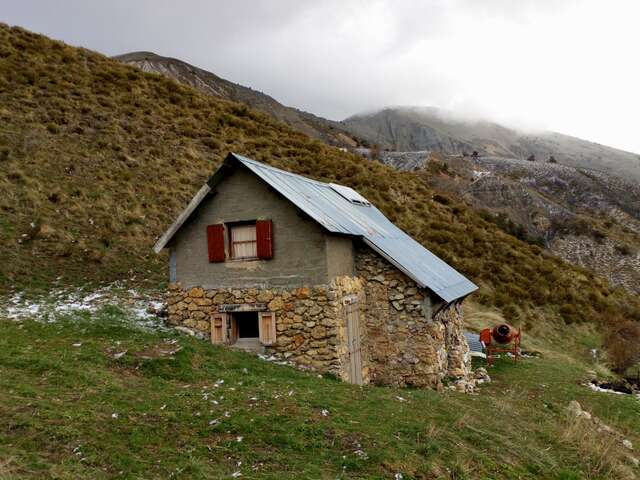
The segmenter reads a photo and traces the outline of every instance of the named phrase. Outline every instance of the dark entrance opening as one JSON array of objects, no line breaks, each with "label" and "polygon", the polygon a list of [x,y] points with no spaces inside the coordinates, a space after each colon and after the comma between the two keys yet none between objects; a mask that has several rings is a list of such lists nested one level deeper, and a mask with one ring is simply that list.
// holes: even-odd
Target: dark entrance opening
[{"label": "dark entrance opening", "polygon": [[238,338],[259,338],[258,312],[238,312],[233,314],[233,316],[237,324]]}]

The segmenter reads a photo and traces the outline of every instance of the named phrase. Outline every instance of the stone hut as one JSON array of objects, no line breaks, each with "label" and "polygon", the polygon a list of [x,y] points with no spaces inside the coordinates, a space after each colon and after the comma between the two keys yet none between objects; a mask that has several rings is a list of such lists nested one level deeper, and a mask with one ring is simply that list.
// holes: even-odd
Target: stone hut
[{"label": "stone hut", "polygon": [[461,301],[478,287],[391,223],[378,209],[349,187],[325,183],[284,171],[231,153],[154,246],[156,253],[167,247],[170,253],[169,322],[205,333],[212,343],[259,351],[323,372],[330,372],[348,382],[441,388],[444,377],[466,378],[470,371],[470,355],[463,331]]}]

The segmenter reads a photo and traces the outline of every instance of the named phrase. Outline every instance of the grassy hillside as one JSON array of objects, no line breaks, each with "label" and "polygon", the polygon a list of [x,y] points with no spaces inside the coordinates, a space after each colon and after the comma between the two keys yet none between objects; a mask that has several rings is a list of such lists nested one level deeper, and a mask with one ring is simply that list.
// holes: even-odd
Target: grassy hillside
[{"label": "grassy hillside", "polygon": [[151,245],[230,150],[283,168],[324,180],[343,183],[360,191],[401,227],[483,287],[474,296],[480,303],[499,306],[509,319],[532,327],[542,316],[561,317],[567,321],[598,321],[626,316],[640,320],[640,300],[610,286],[587,272],[545,255],[540,248],[522,242],[503,232],[463,204],[434,195],[423,180],[413,173],[399,172],[323,145],[243,105],[220,100],[157,75],[144,73],[95,53],[56,42],[20,29],[1,25],[0,30],[0,192],[0,284],[4,287],[46,287],[51,280],[62,275],[65,283],[131,278],[156,284],[165,278],[166,258],[152,255]]},{"label": "grassy hillside", "polygon": [[205,93],[228,100],[243,103],[289,125],[294,129],[329,144],[345,147],[358,145],[358,140],[353,138],[351,134],[347,132],[340,122],[325,119],[291,107],[284,106],[273,98],[259,91],[223,79],[212,73],[189,64],[178,59],[160,56],[151,52],[133,52],[112,58],[123,63],[135,66],[146,72],[160,73],[179,82],[193,87]]},{"label": "grassy hillside", "polygon": [[[54,322],[0,321],[0,433],[0,478],[104,479],[109,478],[232,478],[233,473],[248,479],[521,479],[633,479],[636,473],[618,436],[604,435],[566,415],[566,406],[577,397],[582,406],[636,445],[640,440],[640,415],[637,398],[592,392],[578,383],[584,379],[585,364],[545,349],[543,358],[501,363],[490,371],[494,381],[481,387],[481,395],[351,385],[262,361],[253,355],[221,348],[171,332],[138,330],[118,308],[109,305],[95,315],[73,314]],[[590,346],[588,330],[573,329],[585,346]],[[575,346],[565,342],[558,346],[568,351]]]}]

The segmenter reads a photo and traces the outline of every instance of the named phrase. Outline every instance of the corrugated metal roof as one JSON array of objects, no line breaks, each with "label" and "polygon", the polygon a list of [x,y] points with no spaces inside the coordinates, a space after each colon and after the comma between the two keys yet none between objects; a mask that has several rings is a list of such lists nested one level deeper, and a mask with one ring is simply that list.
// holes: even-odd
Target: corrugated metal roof
[{"label": "corrugated metal roof", "polygon": [[[330,232],[362,237],[367,244],[411,278],[421,287],[429,288],[446,302],[451,302],[476,290],[477,286],[442,260],[433,254],[393,224],[376,207],[352,203],[329,184],[314,180],[266,165],[237,154],[229,154],[224,163],[228,165],[237,161],[257,175],[286,198]],[[156,244],[156,251],[161,250],[186,219],[183,211],[181,224],[174,224]],[[217,173],[208,181],[212,188],[219,177]]]},{"label": "corrugated metal roof", "polygon": [[483,353],[484,347],[483,343],[480,340],[480,335],[472,332],[464,332],[464,335],[469,346],[471,352],[479,353]]}]

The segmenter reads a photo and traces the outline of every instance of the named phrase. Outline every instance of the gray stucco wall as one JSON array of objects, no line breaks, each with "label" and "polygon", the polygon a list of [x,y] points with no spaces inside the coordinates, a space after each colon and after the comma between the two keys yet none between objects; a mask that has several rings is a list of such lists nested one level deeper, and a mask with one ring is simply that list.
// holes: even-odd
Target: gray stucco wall
[{"label": "gray stucco wall", "polygon": [[[350,238],[333,238],[325,233],[316,222],[302,217],[291,203],[281,197],[256,176],[242,169],[237,169],[220,184],[215,195],[207,197],[171,242],[176,251],[176,280],[186,288],[201,286],[205,288],[238,287],[252,286],[266,288],[273,286],[296,286],[326,284],[329,280],[329,270],[334,274],[346,269],[353,273],[353,258],[348,258],[352,243]],[[206,225],[257,219],[271,219],[273,223],[273,238],[274,256],[271,260],[229,261],[221,263],[208,263]]]},{"label": "gray stucco wall", "polygon": [[352,238],[339,236],[327,235],[326,237],[327,247],[327,265],[329,280],[338,276],[350,275],[351,276],[355,275],[354,255],[353,242]]}]

